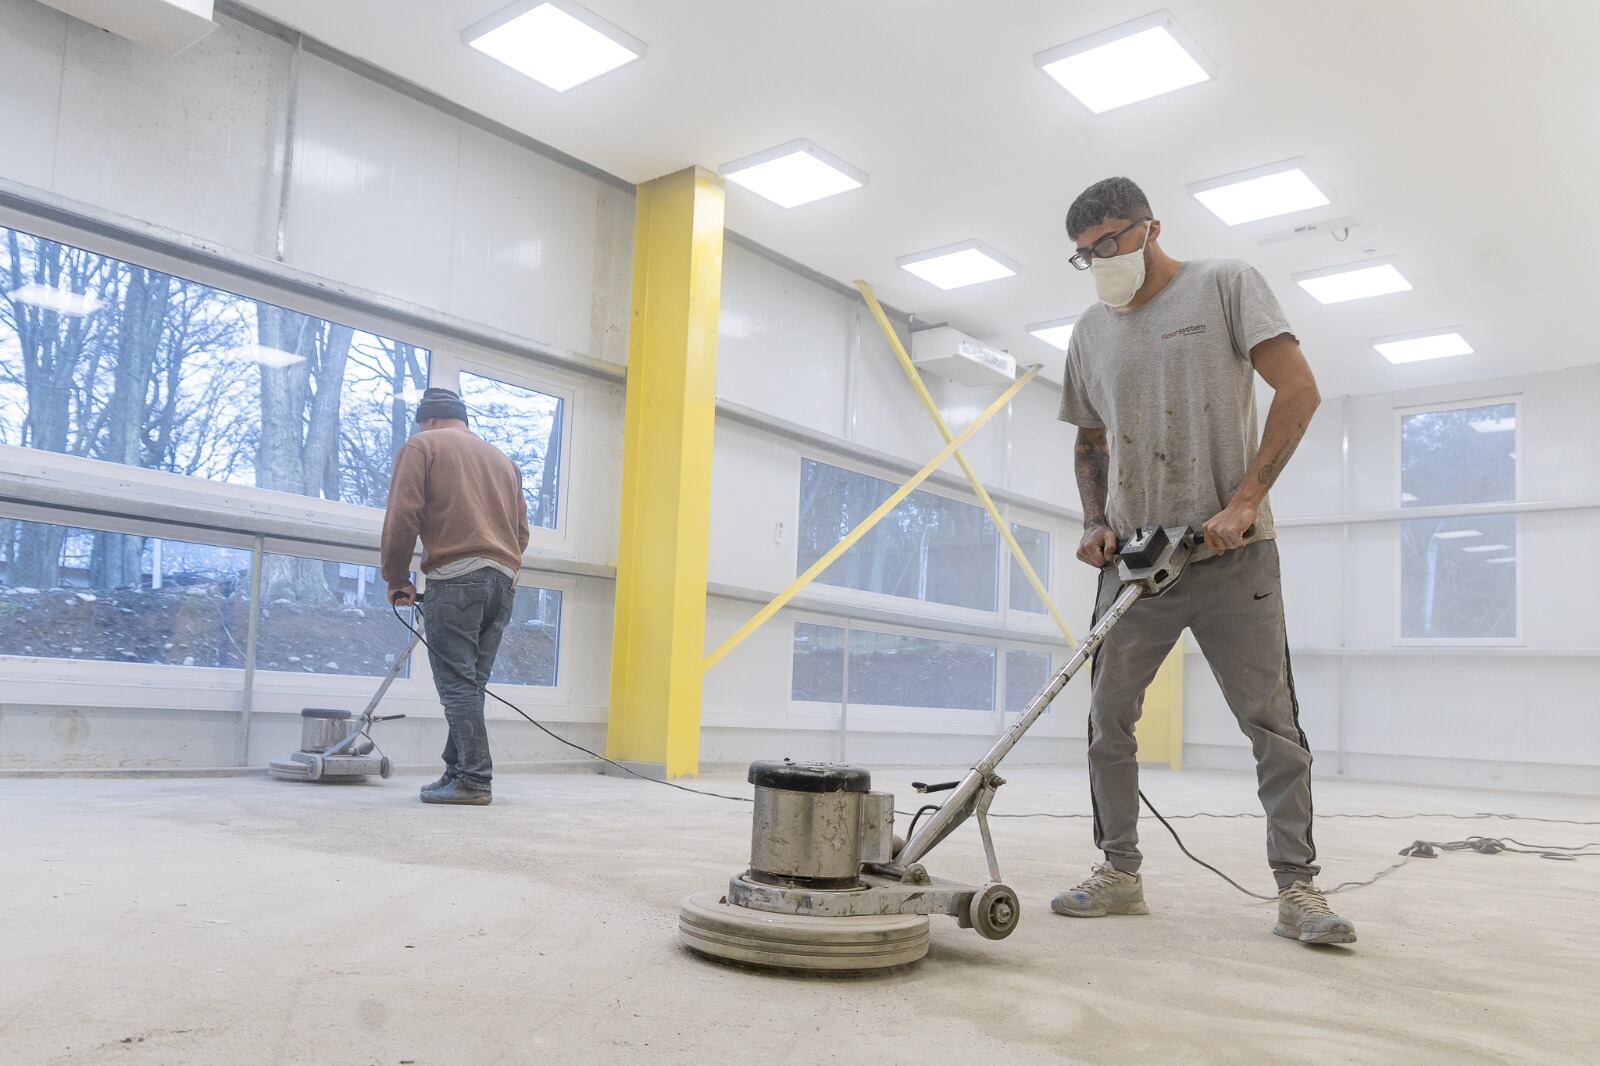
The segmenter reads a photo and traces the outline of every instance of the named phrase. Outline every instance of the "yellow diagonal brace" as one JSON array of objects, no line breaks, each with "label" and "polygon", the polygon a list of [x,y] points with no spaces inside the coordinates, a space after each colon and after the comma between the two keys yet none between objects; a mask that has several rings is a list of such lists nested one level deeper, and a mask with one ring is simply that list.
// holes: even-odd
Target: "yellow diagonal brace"
[{"label": "yellow diagonal brace", "polygon": [[1008,388],[988,407],[849,533],[705,658],[702,668],[709,670],[776,613],[864,536],[951,457],[964,442],[1008,404],[1012,399],[1039,371],[1040,366],[1034,366]]},{"label": "yellow diagonal brace", "polygon": [[[1078,642],[1011,531],[1009,522],[1005,520],[963,453],[958,448],[953,455],[976,495],[1011,552],[1015,561],[1069,644],[1074,647]],[[869,284],[863,280],[856,280],[856,285],[881,328],[907,377],[915,389],[944,440],[950,442],[953,436],[935,400],[926,387]]]}]

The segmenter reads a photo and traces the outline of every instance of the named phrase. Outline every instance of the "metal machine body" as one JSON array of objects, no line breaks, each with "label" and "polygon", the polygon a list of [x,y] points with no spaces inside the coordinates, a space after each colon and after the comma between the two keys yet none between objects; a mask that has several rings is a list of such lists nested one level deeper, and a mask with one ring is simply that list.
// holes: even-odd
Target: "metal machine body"
[{"label": "metal machine body", "polygon": [[358,780],[373,775],[386,779],[392,774],[392,762],[377,746],[369,731],[376,722],[405,718],[404,714],[376,715],[376,709],[422,639],[419,632],[415,633],[403,653],[396,658],[360,715],[353,718],[349,711],[312,708],[303,709],[301,748],[282,759],[274,759],[269,764],[269,773],[278,779],[329,782]]},{"label": "metal machine body", "polygon": [[[725,896],[690,896],[679,913],[682,942],[699,953],[745,963],[808,970],[868,969],[914,961],[927,952],[925,917],[918,936],[903,924],[905,917],[945,914],[988,939],[1003,939],[1015,930],[1021,911],[1015,892],[1003,883],[987,816],[1002,778],[994,771],[1139,599],[1161,595],[1179,579],[1200,539],[1189,527],[1149,527],[1132,537],[1117,554],[1121,591],[1065,663],[981,759],[959,781],[917,786],[920,793],[949,791],[949,798],[903,842],[893,835],[893,796],[871,791],[867,770],[834,765],[757,762],[751,766],[749,779],[756,787],[750,868],[732,879]],[[931,877],[921,860],[960,825],[976,816],[988,864],[988,880],[981,883],[947,881]],[[783,951],[773,951],[762,916],[828,920],[808,937],[803,921],[782,925]]]}]

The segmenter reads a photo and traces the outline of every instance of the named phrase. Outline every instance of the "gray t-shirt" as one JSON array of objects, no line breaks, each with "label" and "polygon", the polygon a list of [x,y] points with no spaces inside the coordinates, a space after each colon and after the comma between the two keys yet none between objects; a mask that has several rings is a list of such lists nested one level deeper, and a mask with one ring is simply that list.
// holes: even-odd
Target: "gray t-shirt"
[{"label": "gray t-shirt", "polygon": [[[1128,313],[1097,303],[1080,317],[1070,338],[1059,418],[1083,428],[1105,428],[1110,452],[1108,518],[1119,539],[1150,523],[1199,527],[1225,507],[1257,453],[1258,437],[1251,349],[1261,342],[1291,331],[1262,274],[1240,260],[1189,260],[1153,300]],[[1252,540],[1274,537],[1270,505],[1263,501]]]}]

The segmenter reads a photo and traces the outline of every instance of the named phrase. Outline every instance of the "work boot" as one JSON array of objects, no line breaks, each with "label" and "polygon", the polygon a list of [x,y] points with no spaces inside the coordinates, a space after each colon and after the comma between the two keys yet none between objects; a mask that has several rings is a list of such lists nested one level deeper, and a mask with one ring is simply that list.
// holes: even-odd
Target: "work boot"
[{"label": "work boot", "polygon": [[492,797],[490,789],[477,789],[469,787],[457,779],[451,778],[448,782],[439,787],[422,790],[420,797],[422,802],[434,804],[473,805],[490,805]]},{"label": "work boot", "polygon": [[1077,917],[1096,917],[1114,914],[1141,915],[1149,913],[1142,891],[1142,881],[1138,873],[1128,873],[1115,869],[1109,862],[1094,866],[1092,875],[1074,888],[1060,893],[1052,900],[1051,909],[1058,914]]},{"label": "work boot", "polygon": [[1332,912],[1322,892],[1311,881],[1300,881],[1280,891],[1278,919],[1274,929],[1274,934],[1309,944],[1339,944],[1354,943],[1357,939],[1352,923]]}]

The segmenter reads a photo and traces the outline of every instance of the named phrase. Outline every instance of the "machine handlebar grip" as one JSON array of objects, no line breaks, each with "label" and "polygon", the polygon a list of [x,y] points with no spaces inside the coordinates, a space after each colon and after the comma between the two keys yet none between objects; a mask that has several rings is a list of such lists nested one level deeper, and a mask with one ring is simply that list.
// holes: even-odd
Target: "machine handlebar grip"
[{"label": "machine handlebar grip", "polygon": [[922,782],[912,782],[912,787],[919,793],[924,794],[934,792],[948,791],[954,788],[961,783],[958,781],[943,782],[945,783],[929,784]]}]

